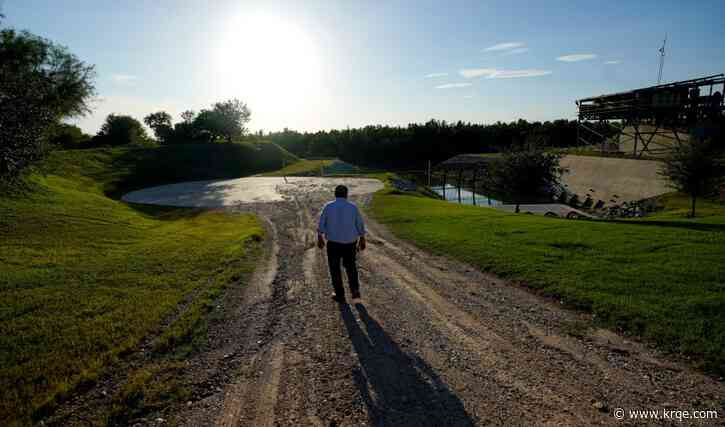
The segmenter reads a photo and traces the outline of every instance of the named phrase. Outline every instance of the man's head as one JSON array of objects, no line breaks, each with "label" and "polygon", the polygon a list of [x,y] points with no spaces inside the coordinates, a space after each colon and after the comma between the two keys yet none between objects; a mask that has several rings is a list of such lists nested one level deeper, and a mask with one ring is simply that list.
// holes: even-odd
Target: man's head
[{"label": "man's head", "polygon": [[336,198],[347,198],[348,194],[348,189],[346,186],[342,185],[338,185],[335,189],[334,193]]}]

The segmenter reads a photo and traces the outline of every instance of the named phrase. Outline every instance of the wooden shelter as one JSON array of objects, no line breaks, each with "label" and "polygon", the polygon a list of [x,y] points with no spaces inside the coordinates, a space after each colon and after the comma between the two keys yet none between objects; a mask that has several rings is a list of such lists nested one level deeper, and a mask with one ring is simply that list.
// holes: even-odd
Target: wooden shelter
[{"label": "wooden shelter", "polygon": [[483,178],[490,164],[497,159],[498,154],[460,154],[449,159],[437,165],[436,170],[441,171],[442,175],[444,198],[448,175],[452,175],[455,179],[458,195],[459,203],[461,200],[461,188],[466,182],[466,174],[470,175],[467,182],[472,184],[473,202],[475,205],[476,184],[477,180]]}]

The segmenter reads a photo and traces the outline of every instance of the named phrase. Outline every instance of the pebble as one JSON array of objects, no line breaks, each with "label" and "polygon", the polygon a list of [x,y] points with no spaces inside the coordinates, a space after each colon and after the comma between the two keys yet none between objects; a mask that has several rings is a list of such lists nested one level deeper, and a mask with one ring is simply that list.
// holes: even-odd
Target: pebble
[{"label": "pebble", "polygon": [[608,411],[608,407],[605,403],[600,401],[595,401],[592,406],[598,410],[602,412],[604,412]]}]

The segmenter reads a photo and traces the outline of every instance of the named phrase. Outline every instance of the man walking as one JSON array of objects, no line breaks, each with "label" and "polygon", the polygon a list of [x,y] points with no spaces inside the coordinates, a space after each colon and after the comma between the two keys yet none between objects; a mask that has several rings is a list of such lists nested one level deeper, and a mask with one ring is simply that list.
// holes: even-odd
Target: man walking
[{"label": "man walking", "polygon": [[325,247],[325,237],[327,241],[327,254],[331,278],[334,289],[333,299],[338,302],[345,302],[345,294],[342,284],[342,274],[340,264],[341,259],[346,271],[352,298],[360,298],[358,276],[356,264],[356,254],[358,249],[362,251],[366,248],[365,233],[365,226],[361,215],[356,205],[347,200],[348,188],[342,184],[335,188],[335,196],[336,200],[325,205],[320,216],[318,230],[318,247],[321,249]]}]

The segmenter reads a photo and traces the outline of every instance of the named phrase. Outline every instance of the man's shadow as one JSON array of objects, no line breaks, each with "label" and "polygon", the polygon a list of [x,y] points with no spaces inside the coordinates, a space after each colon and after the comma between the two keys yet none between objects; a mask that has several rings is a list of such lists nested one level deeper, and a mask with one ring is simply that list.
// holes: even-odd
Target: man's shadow
[{"label": "man's shadow", "polygon": [[365,330],[361,328],[348,304],[339,304],[340,312],[362,368],[353,372],[354,379],[368,410],[371,424],[377,426],[399,426],[403,425],[418,426],[472,426],[473,422],[461,402],[437,375],[430,366],[417,356],[408,354],[400,349],[398,345],[385,331],[375,319],[370,316],[363,304],[354,304]]}]

